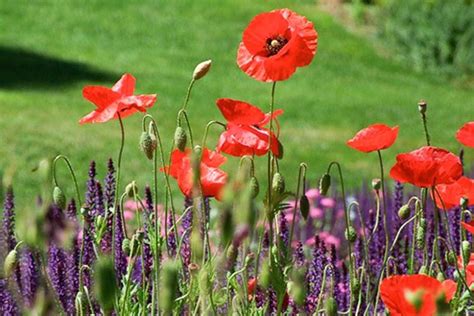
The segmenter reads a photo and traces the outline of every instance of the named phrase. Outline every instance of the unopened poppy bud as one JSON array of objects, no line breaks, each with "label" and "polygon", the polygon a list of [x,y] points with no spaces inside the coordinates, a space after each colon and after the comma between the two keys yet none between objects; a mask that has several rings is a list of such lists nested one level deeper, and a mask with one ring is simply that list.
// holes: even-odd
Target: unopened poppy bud
[{"label": "unopened poppy bud", "polygon": [[10,277],[13,273],[16,267],[18,262],[17,253],[16,249],[14,249],[10,251],[6,257],[4,263],[4,273],[6,278]]},{"label": "unopened poppy bud", "polygon": [[257,179],[254,175],[252,178],[251,176],[249,183],[251,192],[251,196],[253,200],[254,199],[258,196],[259,192],[259,184]]},{"label": "unopened poppy bud", "polygon": [[193,78],[194,80],[198,80],[205,76],[211,68],[212,62],[211,60],[207,60],[200,63],[196,66],[194,71],[193,74]]},{"label": "unopened poppy bud", "polygon": [[438,281],[443,282],[445,279],[444,274],[442,272],[438,272],[437,275],[437,277],[436,277]]},{"label": "unopened poppy bud", "polygon": [[117,291],[118,293],[116,283],[110,281],[116,279],[115,273],[114,264],[112,259],[108,257],[102,257],[96,262],[94,269],[94,288],[96,296],[101,306],[103,307],[104,311],[109,311],[113,309],[114,304],[116,297]]},{"label": "unopened poppy bud", "polygon": [[248,267],[251,265],[255,258],[255,254],[254,253],[250,253],[246,256],[245,261],[245,266]]},{"label": "unopened poppy bud", "polygon": [[272,188],[275,193],[279,195],[283,194],[285,191],[285,182],[283,176],[278,172],[274,174],[272,184]]},{"label": "unopened poppy bud", "polygon": [[410,208],[408,204],[405,204],[399,209],[398,214],[399,218],[403,220],[405,220],[409,218],[411,212]]},{"label": "unopened poppy bud", "polygon": [[337,305],[335,300],[334,297],[328,297],[328,298],[326,301],[325,311],[325,315],[332,316],[337,316]]},{"label": "unopened poppy bud", "polygon": [[405,294],[405,298],[413,307],[417,312],[420,310],[423,304],[423,299],[425,292],[425,290],[420,290],[416,291],[407,291],[403,294]]},{"label": "unopened poppy bud", "polygon": [[446,261],[451,265],[455,265],[456,263],[456,254],[452,251],[450,251],[446,253]]},{"label": "unopened poppy bud", "polygon": [[156,142],[153,142],[153,140],[149,132],[144,131],[141,135],[140,140],[140,148],[141,150],[146,156],[149,160],[153,160],[154,152],[156,148]]},{"label": "unopened poppy bud", "polygon": [[320,193],[323,195],[327,195],[329,188],[331,184],[331,178],[329,174],[327,173],[325,173],[320,180],[319,187]]},{"label": "unopened poppy bud", "polygon": [[469,202],[468,198],[464,197],[461,197],[460,201],[460,205],[463,210],[467,209],[469,204]]},{"label": "unopened poppy bud", "polygon": [[134,198],[137,192],[138,192],[138,188],[136,183],[137,182],[133,181],[127,185],[125,189],[126,194],[131,198]]},{"label": "unopened poppy bud", "polygon": [[425,245],[425,228],[421,225],[419,225],[418,230],[417,228],[415,239],[416,237],[416,245],[417,249],[423,249]]},{"label": "unopened poppy bud", "polygon": [[418,108],[420,113],[423,114],[425,114],[427,109],[427,104],[425,100],[420,100],[418,104]]},{"label": "unopened poppy bud", "polygon": [[349,226],[346,230],[345,232],[345,236],[348,241],[352,243],[356,241],[357,237],[357,233],[353,226]]},{"label": "unopened poppy bud", "polygon": [[310,207],[308,198],[307,197],[305,194],[303,194],[300,199],[300,209],[302,217],[306,220],[307,220],[309,212]]},{"label": "unopened poppy bud", "polygon": [[127,238],[125,238],[122,242],[122,251],[123,251],[125,255],[129,256],[130,254],[130,240]]},{"label": "unopened poppy bud", "polygon": [[469,241],[465,240],[463,240],[462,243],[462,252],[463,262],[465,266],[469,263],[470,259],[471,249],[471,245]]},{"label": "unopened poppy bud", "polygon": [[379,191],[381,187],[381,180],[379,179],[373,179],[372,182],[372,187],[375,191]]},{"label": "unopened poppy bud", "polygon": [[160,306],[166,314],[171,315],[173,310],[175,300],[177,297],[179,289],[179,269],[177,263],[173,261],[167,261],[163,264],[161,273],[160,300]]},{"label": "unopened poppy bud", "polygon": [[208,272],[204,265],[203,267],[200,271],[199,276],[199,284],[200,294],[205,295],[203,296],[208,297],[211,291],[211,284],[208,273]]},{"label": "unopened poppy bud", "polygon": [[419,274],[428,275],[428,270],[426,266],[424,265],[422,265],[419,270]]},{"label": "unopened poppy bud", "polygon": [[185,129],[180,126],[178,126],[175,131],[174,137],[174,141],[177,148],[182,152],[184,152],[186,147],[187,141],[187,135]]},{"label": "unopened poppy bud", "polygon": [[64,193],[59,186],[55,186],[53,190],[53,201],[56,205],[62,209],[64,209],[66,206],[66,198]]}]

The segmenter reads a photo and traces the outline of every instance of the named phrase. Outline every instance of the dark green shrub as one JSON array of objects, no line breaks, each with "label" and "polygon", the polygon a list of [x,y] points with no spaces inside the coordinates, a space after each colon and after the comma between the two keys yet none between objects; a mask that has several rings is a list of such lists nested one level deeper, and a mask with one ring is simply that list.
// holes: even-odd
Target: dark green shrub
[{"label": "dark green shrub", "polygon": [[391,45],[398,56],[407,61],[420,71],[428,70],[454,74],[474,72],[474,6],[472,0],[390,0],[384,7],[381,22],[382,35]]}]

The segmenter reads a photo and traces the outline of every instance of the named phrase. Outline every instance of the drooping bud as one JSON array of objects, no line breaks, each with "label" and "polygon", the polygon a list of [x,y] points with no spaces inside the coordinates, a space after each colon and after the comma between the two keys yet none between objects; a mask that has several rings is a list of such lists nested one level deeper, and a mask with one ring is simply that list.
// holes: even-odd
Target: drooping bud
[{"label": "drooping bud", "polygon": [[130,254],[130,240],[127,238],[125,238],[122,242],[122,251],[123,251],[125,255],[129,256]]},{"label": "drooping bud", "polygon": [[187,135],[185,129],[180,126],[178,126],[175,131],[174,137],[174,141],[177,148],[182,152],[184,152],[186,147],[187,141]]},{"label": "drooping bud", "polygon": [[425,100],[420,100],[418,104],[418,109],[421,114],[425,114],[427,109],[427,104]]},{"label": "drooping bud", "polygon": [[250,188],[251,192],[251,196],[253,200],[254,199],[258,196],[259,192],[259,184],[257,178],[254,176],[250,178],[249,183]]},{"label": "drooping bud", "polygon": [[66,206],[66,198],[64,193],[59,186],[55,186],[53,190],[53,201],[56,205],[62,209],[64,209]]},{"label": "drooping bud", "polygon": [[456,256],[455,252],[451,250],[452,251],[447,252],[446,254],[446,258],[445,258],[447,262],[451,265],[455,265],[456,263]]},{"label": "drooping bud", "polygon": [[404,204],[400,209],[399,208],[398,215],[401,220],[406,220],[410,216],[411,210],[408,204]]},{"label": "drooping bud", "polygon": [[173,310],[175,299],[177,298],[179,287],[179,269],[177,263],[173,261],[167,261],[163,264],[161,273],[160,300],[160,304],[166,314],[171,314]]},{"label": "drooping bud", "polygon": [[349,226],[346,230],[345,232],[345,236],[348,241],[352,243],[356,241],[357,237],[357,233],[353,226]]},{"label": "drooping bud", "polygon": [[470,260],[471,249],[471,245],[469,241],[465,240],[463,240],[461,250],[462,248],[462,253],[463,263],[465,267],[469,262]]},{"label": "drooping bud", "polygon": [[381,180],[379,179],[373,179],[372,182],[372,187],[375,191],[379,191],[381,187]]},{"label": "drooping bud", "polygon": [[109,311],[113,309],[114,304],[116,297],[118,291],[117,290],[116,282],[110,282],[116,279],[113,260],[109,256],[104,258],[100,258],[95,265],[94,272],[94,288],[96,296],[100,304],[105,311]]},{"label": "drooping bud", "polygon": [[332,316],[337,316],[337,306],[336,301],[334,297],[328,297],[328,298],[326,301],[325,311],[325,315]]},{"label": "drooping bud", "polygon": [[329,174],[327,173],[325,173],[320,180],[319,187],[320,193],[323,195],[327,195],[329,188],[331,184],[331,178]]},{"label": "drooping bud", "polygon": [[212,60],[207,60],[198,64],[195,68],[193,74],[193,78],[194,80],[198,80],[205,76],[207,74],[210,69],[212,64]]},{"label": "drooping bud", "polygon": [[154,142],[149,132],[143,131],[140,138],[140,148],[141,150],[146,156],[149,160],[153,160],[154,152],[156,148],[156,141]]},{"label": "drooping bud", "polygon": [[307,194],[303,194],[300,199],[300,209],[302,216],[305,220],[307,220],[309,212],[310,206],[309,201],[306,195]]},{"label": "drooping bud", "polygon": [[4,263],[4,273],[6,278],[10,277],[13,273],[17,265],[18,261],[18,256],[16,248],[12,250],[11,250],[6,257]]},{"label": "drooping bud", "polygon": [[284,193],[285,191],[285,182],[283,176],[278,172],[276,172],[273,177],[272,186],[273,191],[278,195],[280,195]]},{"label": "drooping bud", "polygon": [[138,191],[138,187],[135,181],[132,181],[126,186],[125,191],[129,198],[134,198]]}]

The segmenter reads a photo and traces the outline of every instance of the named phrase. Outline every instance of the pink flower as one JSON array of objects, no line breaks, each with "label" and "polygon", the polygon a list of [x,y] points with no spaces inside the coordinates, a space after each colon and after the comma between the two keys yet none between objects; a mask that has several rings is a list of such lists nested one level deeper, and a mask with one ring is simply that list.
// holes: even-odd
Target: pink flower
[{"label": "pink flower", "polygon": [[311,218],[318,219],[323,217],[323,210],[321,208],[315,207],[311,207],[310,209],[310,213],[309,213]]},{"label": "pink flower", "polygon": [[310,201],[315,199],[319,197],[320,195],[320,193],[318,189],[314,189],[314,188],[312,189],[308,189],[310,190],[306,191],[306,195],[307,197]]},{"label": "pink flower", "polygon": [[336,204],[335,200],[331,198],[327,197],[323,198],[322,198],[320,202],[320,205],[325,208],[331,208],[335,206]]},{"label": "pink flower", "polygon": [[339,238],[333,235],[328,232],[324,231],[319,234],[319,237],[327,244],[331,244],[335,246],[337,248],[339,248],[341,242]]}]

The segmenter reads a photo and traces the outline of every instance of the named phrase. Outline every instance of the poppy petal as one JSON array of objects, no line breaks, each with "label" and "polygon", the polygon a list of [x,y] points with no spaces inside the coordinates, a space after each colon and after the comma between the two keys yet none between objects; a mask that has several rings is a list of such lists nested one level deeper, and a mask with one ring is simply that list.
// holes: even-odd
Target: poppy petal
[{"label": "poppy petal", "polygon": [[256,125],[265,119],[265,114],[257,107],[250,104],[246,102],[227,98],[222,98],[215,101],[218,107],[224,117],[227,121],[235,124],[252,125]]},{"label": "poppy petal", "polygon": [[469,122],[465,124],[457,131],[456,137],[459,142],[464,145],[468,147],[474,147],[474,122]]},{"label": "poppy petal", "polygon": [[243,33],[242,41],[250,52],[253,54],[265,54],[266,50],[265,45],[267,40],[276,36],[285,34],[288,28],[288,21],[283,17],[279,11],[273,11],[271,12],[263,13],[255,16]]},{"label": "poppy petal", "polygon": [[117,92],[123,95],[124,96],[129,96],[133,95],[135,88],[136,79],[130,74],[124,74],[117,83],[116,82],[112,88],[112,90]]},{"label": "poppy petal", "polygon": [[120,94],[114,91],[109,88],[100,86],[85,86],[82,92],[84,98],[96,105],[98,109],[102,109],[113,103],[121,97]]}]

